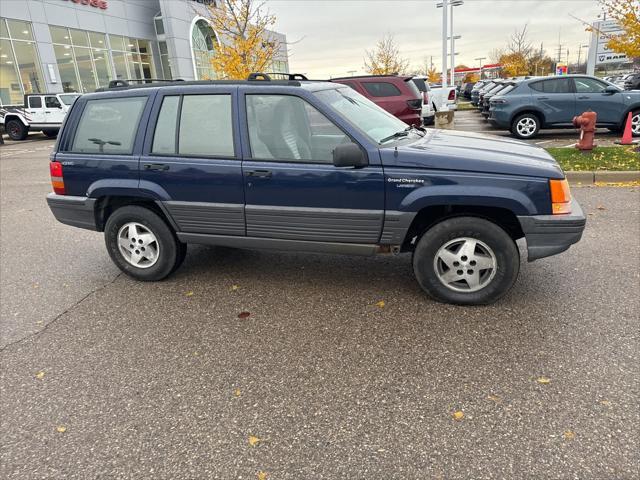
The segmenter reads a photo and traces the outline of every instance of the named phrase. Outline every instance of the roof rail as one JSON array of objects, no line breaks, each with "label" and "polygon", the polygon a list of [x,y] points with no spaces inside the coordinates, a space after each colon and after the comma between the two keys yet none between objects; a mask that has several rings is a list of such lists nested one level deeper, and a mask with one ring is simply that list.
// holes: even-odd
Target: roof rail
[{"label": "roof rail", "polygon": [[131,83],[138,84],[147,84],[157,82],[161,83],[165,82],[166,83],[178,82],[185,81],[182,79],[175,79],[171,80],[163,79],[152,79],[145,78],[141,79],[121,79],[111,80],[108,85],[108,89],[122,87],[127,87],[131,85]]},{"label": "roof rail", "polygon": [[247,80],[250,81],[260,80],[265,81],[271,81],[273,76],[280,80],[286,80],[293,81],[300,80],[305,81],[309,79],[305,75],[297,73],[275,72],[253,72],[248,76]]}]

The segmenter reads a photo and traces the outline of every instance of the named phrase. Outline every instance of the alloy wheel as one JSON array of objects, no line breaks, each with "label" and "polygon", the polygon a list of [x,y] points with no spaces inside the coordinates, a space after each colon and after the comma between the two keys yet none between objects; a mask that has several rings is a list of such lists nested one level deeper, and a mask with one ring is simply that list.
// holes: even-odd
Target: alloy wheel
[{"label": "alloy wheel", "polygon": [[632,133],[635,135],[640,135],[640,112],[635,114],[632,118],[631,125]]},{"label": "alloy wheel", "polygon": [[487,286],[494,278],[497,268],[497,261],[494,253],[488,245],[477,239],[466,237],[460,237],[447,242],[437,252],[434,259],[434,269],[438,279],[448,288],[457,292],[475,292]]},{"label": "alloy wheel", "polygon": [[136,222],[130,222],[125,224],[119,229],[118,236],[118,243],[119,251],[128,263],[138,268],[148,268],[153,266],[159,258],[160,248],[159,242],[153,232],[145,226]]},{"label": "alloy wheel", "polygon": [[521,136],[526,137],[533,135],[536,131],[537,127],[537,123],[533,118],[529,117],[524,117],[518,121],[516,127],[517,131]]}]

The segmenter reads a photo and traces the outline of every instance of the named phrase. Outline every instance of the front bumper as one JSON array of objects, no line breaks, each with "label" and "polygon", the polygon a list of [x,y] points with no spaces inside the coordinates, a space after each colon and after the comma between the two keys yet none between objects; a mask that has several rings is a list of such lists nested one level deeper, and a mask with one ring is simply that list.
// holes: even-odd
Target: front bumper
[{"label": "front bumper", "polygon": [[586,219],[578,202],[574,199],[571,203],[571,214],[561,215],[551,215],[519,216],[518,219],[526,238],[528,251],[528,262],[557,254],[567,250],[571,245],[576,243],[581,239],[586,223]]},{"label": "front bumper", "polygon": [[98,229],[96,224],[95,211],[95,205],[96,199],[85,197],[61,195],[51,193],[47,195],[47,202],[53,214],[58,221],[65,224],[81,228],[97,231]]}]

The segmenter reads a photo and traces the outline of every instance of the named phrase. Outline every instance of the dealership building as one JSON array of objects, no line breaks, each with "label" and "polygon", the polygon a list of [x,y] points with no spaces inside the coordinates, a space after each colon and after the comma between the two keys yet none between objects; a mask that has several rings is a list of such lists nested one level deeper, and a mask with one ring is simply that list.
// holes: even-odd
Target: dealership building
[{"label": "dealership building", "polygon": [[[220,38],[207,20],[209,7],[216,8],[216,0],[1,0],[0,5],[0,98],[3,104],[17,104],[22,102],[23,95],[28,93],[91,92],[114,79],[169,79],[202,80],[219,78],[218,74],[212,69],[210,60],[215,53],[216,47],[225,38]],[[275,72],[289,72],[285,35],[272,32],[273,39],[281,45],[280,51],[269,70]]]}]

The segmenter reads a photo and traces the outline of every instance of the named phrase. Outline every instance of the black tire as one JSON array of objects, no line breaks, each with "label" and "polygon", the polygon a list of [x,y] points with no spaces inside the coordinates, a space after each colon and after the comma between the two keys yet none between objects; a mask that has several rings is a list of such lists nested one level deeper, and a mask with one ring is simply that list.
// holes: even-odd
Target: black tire
[{"label": "black tire", "polygon": [[58,129],[55,129],[51,130],[43,130],[42,133],[49,138],[54,138],[58,136],[59,130]]},{"label": "black tire", "polygon": [[[538,134],[541,127],[541,123],[539,118],[535,114],[531,113],[525,113],[515,117],[512,122],[511,127],[511,134],[520,139],[530,139],[535,138]],[[522,122],[526,122],[529,126],[529,133],[525,134],[524,124],[520,129],[519,126]]]},{"label": "black tire", "polygon": [[5,125],[5,130],[10,138],[15,141],[23,140],[27,137],[28,133],[28,128],[20,120],[15,119],[8,121]]},{"label": "black tire", "polygon": [[[118,209],[110,215],[106,223],[104,232],[106,247],[111,258],[121,271],[135,279],[143,281],[157,281],[165,278],[178,268],[184,259],[186,252],[186,244],[182,248],[174,233],[163,219],[155,212],[147,208],[139,206],[126,206]],[[158,250],[157,260],[152,265],[145,268],[138,267],[129,262],[121,252],[118,243],[118,235],[122,227],[131,222],[140,224],[155,236]]]},{"label": "black tire", "polygon": [[[634,132],[633,127],[632,128],[632,136],[635,137],[640,137],[640,110],[637,110],[632,112],[632,121],[633,123],[634,121],[637,126]],[[626,123],[626,118],[625,121]]]},{"label": "black tire", "polygon": [[[489,221],[474,217],[454,217],[436,224],[424,233],[418,242],[413,255],[413,266],[416,279],[425,292],[434,299],[441,302],[462,305],[481,305],[493,303],[506,294],[517,280],[520,264],[519,251],[513,239],[499,226]],[[486,284],[474,291],[463,291],[471,285],[464,279],[454,285],[460,291],[448,286],[440,278],[437,270],[440,261],[436,264],[435,260],[439,250],[450,242],[456,243],[456,239],[468,238],[482,242],[484,246],[478,244],[478,253],[487,245],[495,257],[495,272],[491,269],[477,269],[479,279],[485,278]],[[468,263],[459,265],[461,269],[468,268],[467,272],[473,273],[474,262],[465,257],[458,257]]]},{"label": "black tire", "polygon": [[186,257],[187,251],[187,244],[177,241],[177,252],[175,264],[170,273],[171,274],[177,270],[181,266],[184,261]]}]

